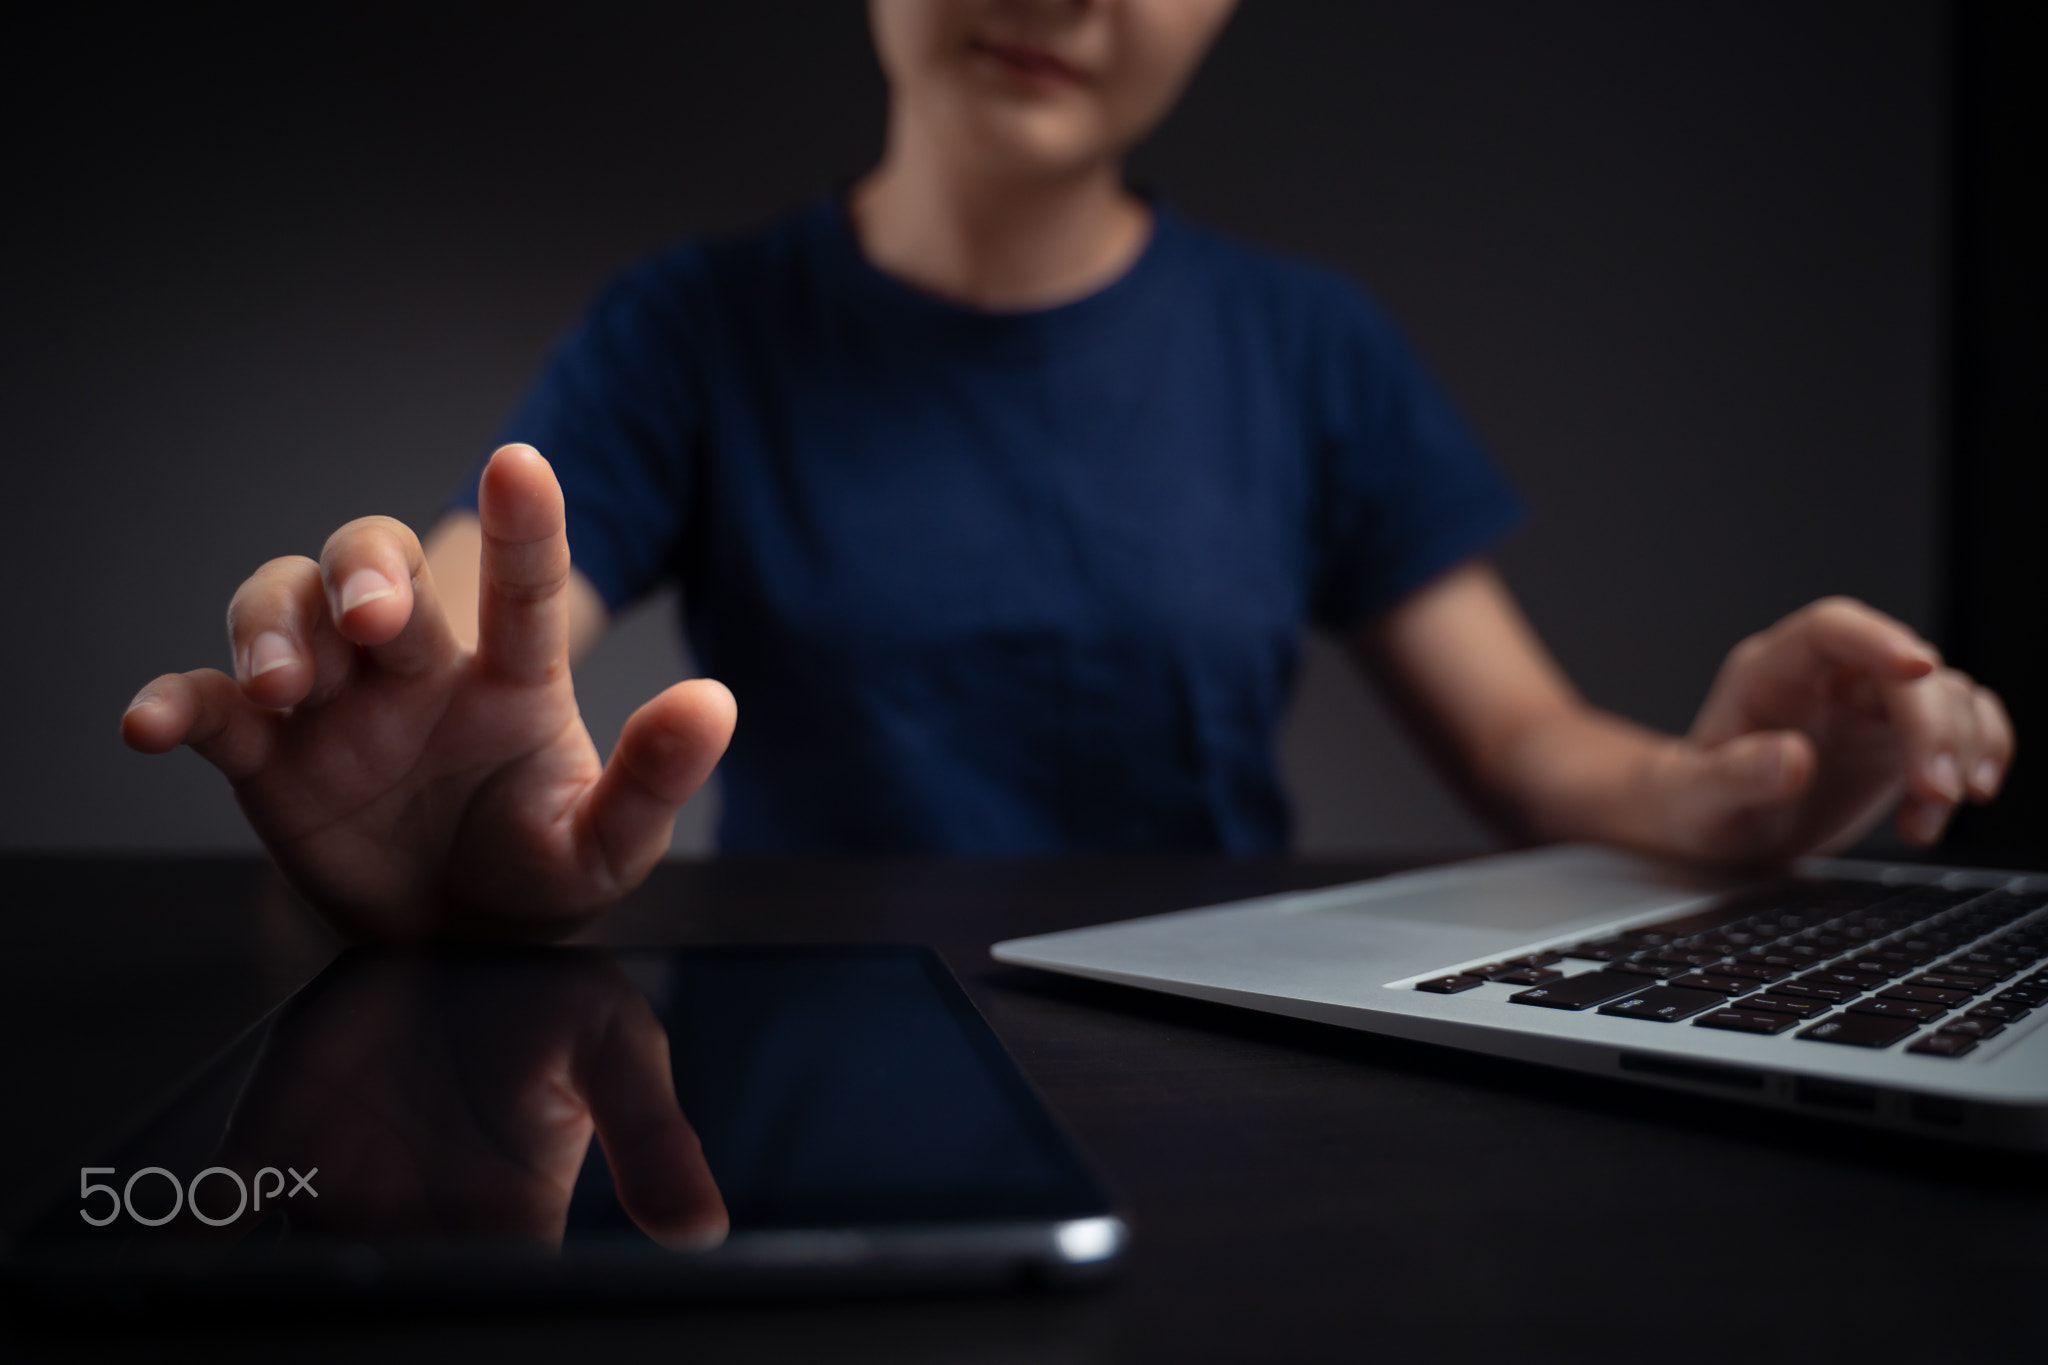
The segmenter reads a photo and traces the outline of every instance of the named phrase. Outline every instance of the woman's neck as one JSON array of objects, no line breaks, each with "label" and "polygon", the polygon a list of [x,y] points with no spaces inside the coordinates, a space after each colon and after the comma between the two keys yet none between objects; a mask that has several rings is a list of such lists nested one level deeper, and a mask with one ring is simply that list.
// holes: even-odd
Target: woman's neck
[{"label": "woman's neck", "polygon": [[965,159],[893,127],[883,162],[851,189],[847,208],[863,253],[879,270],[940,297],[996,312],[1050,307],[1089,295],[1120,276],[1143,251],[1151,231],[1151,210],[1122,186],[1120,164],[1102,163],[1059,174],[1001,176],[964,170]]}]

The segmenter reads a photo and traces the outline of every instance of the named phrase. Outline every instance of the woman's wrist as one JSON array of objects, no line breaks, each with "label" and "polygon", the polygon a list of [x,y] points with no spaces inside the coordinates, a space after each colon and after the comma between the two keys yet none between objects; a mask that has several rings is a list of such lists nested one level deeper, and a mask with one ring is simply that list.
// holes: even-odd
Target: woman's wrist
[{"label": "woman's wrist", "polygon": [[1520,829],[1541,841],[1586,841],[1615,845],[1658,856],[1694,856],[1672,808],[1673,771],[1682,765],[1686,742],[1582,704],[1532,723],[1517,745],[1500,792],[1509,816]]}]

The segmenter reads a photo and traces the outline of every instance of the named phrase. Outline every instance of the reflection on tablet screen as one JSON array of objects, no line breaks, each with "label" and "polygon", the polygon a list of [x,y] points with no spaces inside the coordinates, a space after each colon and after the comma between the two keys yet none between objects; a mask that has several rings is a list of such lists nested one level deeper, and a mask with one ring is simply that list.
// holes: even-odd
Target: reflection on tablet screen
[{"label": "reflection on tablet screen", "polygon": [[994,1282],[1031,1272],[1068,1279],[1114,1262],[1125,1239],[1100,1187],[936,957],[924,948],[478,949],[349,952],[207,1070],[138,1135],[80,1172],[79,1187],[15,1242],[10,1262],[16,1282],[58,1293],[172,1299],[243,1293],[636,1293]]}]

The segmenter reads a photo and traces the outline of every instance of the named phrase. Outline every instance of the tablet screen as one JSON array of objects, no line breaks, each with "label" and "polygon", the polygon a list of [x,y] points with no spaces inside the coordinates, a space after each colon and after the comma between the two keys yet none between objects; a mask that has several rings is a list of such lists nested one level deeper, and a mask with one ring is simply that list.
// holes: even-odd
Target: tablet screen
[{"label": "tablet screen", "polygon": [[1122,1237],[1098,1184],[934,953],[912,947],[351,950],[200,1076],[136,1136],[81,1169],[78,1187],[15,1243],[15,1271],[76,1286],[117,1278],[190,1293],[237,1284],[652,1288],[867,1277],[913,1280],[1112,1260]]}]

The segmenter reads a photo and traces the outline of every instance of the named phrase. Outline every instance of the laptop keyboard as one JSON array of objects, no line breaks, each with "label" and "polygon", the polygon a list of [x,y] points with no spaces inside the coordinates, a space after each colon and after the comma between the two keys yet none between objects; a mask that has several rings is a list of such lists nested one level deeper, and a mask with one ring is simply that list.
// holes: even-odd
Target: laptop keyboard
[{"label": "laptop keyboard", "polygon": [[[1935,1057],[1962,1057],[2048,1000],[2048,892],[1887,885],[1865,881],[1790,879],[1726,896],[1684,915],[1553,951],[1526,955],[1418,983],[1417,990],[1451,995],[1491,981],[1523,986],[1511,1003],[1600,1013],[1628,1020],[1695,1026],[1879,1049],[1906,1043],[1905,1051]],[[1572,972],[1571,960],[1600,964],[1593,970]]]}]

